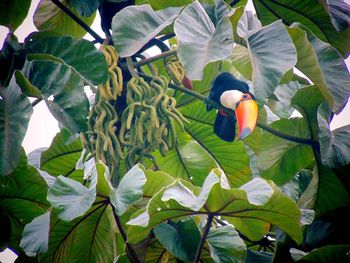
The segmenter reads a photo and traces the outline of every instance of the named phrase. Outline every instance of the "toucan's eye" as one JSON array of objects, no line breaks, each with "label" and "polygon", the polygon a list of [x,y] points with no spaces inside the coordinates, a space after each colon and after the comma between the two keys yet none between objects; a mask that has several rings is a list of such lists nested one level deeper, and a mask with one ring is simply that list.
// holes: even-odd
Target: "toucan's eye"
[{"label": "toucan's eye", "polygon": [[246,100],[250,100],[251,98],[250,94],[243,94],[241,101],[242,99],[242,101]]}]

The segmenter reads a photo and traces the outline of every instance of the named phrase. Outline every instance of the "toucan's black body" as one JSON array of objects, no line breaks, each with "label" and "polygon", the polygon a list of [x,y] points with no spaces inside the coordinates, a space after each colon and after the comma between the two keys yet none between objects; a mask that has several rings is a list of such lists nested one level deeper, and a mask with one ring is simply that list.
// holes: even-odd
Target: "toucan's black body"
[{"label": "toucan's black body", "polygon": [[103,31],[108,35],[110,35],[109,29],[110,30],[111,29],[111,25],[112,19],[116,13],[117,13],[124,8],[128,6],[133,5],[135,4],[135,0],[127,0],[125,1],[116,2],[101,1],[101,3],[99,7],[99,10],[101,18],[101,26]]},{"label": "toucan's black body", "polygon": [[[242,93],[246,93],[250,94],[248,84],[235,78],[231,73],[223,72],[216,77],[213,82],[209,96],[209,99],[214,101],[219,104],[221,104],[220,100],[220,96],[221,96],[223,92],[230,90],[238,90],[242,92]],[[235,140],[236,121],[236,117],[227,115],[223,112],[219,111],[216,118],[214,125],[214,133],[220,138],[225,141],[231,142]],[[207,104],[207,110],[211,110],[211,106]]]}]

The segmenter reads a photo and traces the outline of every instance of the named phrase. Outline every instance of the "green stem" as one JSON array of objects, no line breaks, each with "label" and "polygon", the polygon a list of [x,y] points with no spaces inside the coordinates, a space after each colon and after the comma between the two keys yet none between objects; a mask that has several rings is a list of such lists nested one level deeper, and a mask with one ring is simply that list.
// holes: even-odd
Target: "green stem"
[{"label": "green stem", "polygon": [[167,51],[155,56],[148,58],[144,59],[134,63],[134,67],[140,67],[147,64],[151,63],[155,61],[171,55],[176,54],[177,50],[176,49],[172,49],[172,50]]},{"label": "green stem", "polygon": [[204,244],[209,232],[214,216],[214,214],[210,214],[212,213],[208,214],[207,222],[205,226],[204,231],[197,249],[194,261],[192,262],[196,263],[200,262],[200,258],[201,254]]},{"label": "green stem", "polygon": [[135,251],[132,246],[131,246],[129,242],[128,244],[126,232],[124,230],[121,222],[119,217],[113,212],[114,217],[120,233],[126,245],[127,255],[128,253],[129,258],[132,263],[140,263],[140,260],[139,260]]},{"label": "green stem", "polygon": [[131,76],[134,77],[138,76],[138,75],[134,68],[135,68],[135,66],[133,62],[131,57],[126,57],[127,65],[128,70]]},{"label": "green stem", "polygon": [[[257,126],[266,131],[276,136],[293,142],[305,144],[309,145],[313,147],[319,148],[319,145],[317,141],[310,139],[302,138],[289,135],[274,129],[258,121]],[[189,89],[170,83],[169,86],[171,88],[179,91],[189,95],[200,100],[204,101],[208,98],[207,97],[201,94]],[[223,111],[227,114],[231,116],[235,116],[235,112],[233,110],[226,108],[212,100],[210,100],[210,104],[215,108]],[[138,74],[148,81],[152,80],[152,78],[144,74]]]}]

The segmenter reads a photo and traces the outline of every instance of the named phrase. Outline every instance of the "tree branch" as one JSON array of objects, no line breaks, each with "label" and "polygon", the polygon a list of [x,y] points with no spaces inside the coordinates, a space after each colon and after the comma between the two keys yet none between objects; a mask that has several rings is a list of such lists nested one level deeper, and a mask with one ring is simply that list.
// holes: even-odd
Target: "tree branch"
[{"label": "tree branch", "polygon": [[40,98],[35,99],[31,104],[32,104],[32,107],[35,107],[38,103],[42,101],[42,99]]},{"label": "tree branch", "polygon": [[134,63],[134,67],[139,67],[153,62],[157,60],[171,55],[176,54],[177,50],[176,49],[172,49],[172,50],[167,51],[155,56],[148,58],[145,59]]},{"label": "tree branch", "polygon": [[63,4],[58,0],[50,0],[66,14],[70,17],[85,30],[93,37],[95,38],[98,43],[102,44],[104,40],[103,38],[102,38],[93,30],[83,21],[70,10]]},{"label": "tree branch", "polygon": [[121,222],[119,217],[113,211],[114,218],[119,230],[122,237],[126,245],[127,253],[131,262],[134,263],[140,263],[140,260],[139,260],[135,251],[128,241],[127,240],[127,236],[124,230]]},{"label": "tree branch", "polygon": [[200,258],[201,254],[204,244],[209,232],[214,216],[214,214],[210,214],[212,213],[208,214],[207,222],[205,226],[204,231],[199,244],[196,252],[194,261],[192,262],[196,263],[200,262]]},{"label": "tree branch", "polygon": [[[293,142],[305,144],[309,145],[313,147],[319,148],[319,146],[318,142],[311,139],[302,138],[289,135],[274,129],[258,121],[257,123],[257,127],[259,127],[264,130],[276,136]],[[203,101],[207,101],[215,108],[223,111],[227,114],[231,116],[235,116],[235,112],[234,111],[224,107],[221,105],[212,100],[208,101],[206,96],[203,95],[192,90],[170,83],[169,86],[171,88],[192,96],[193,97]],[[141,76],[147,80],[147,81],[151,81],[153,79],[149,76],[144,74],[138,74]]]}]

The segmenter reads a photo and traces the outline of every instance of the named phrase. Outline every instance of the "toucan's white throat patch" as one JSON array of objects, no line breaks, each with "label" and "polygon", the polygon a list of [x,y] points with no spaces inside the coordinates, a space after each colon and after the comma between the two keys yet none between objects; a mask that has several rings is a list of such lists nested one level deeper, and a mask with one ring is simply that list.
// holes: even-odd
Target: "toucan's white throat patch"
[{"label": "toucan's white throat patch", "polygon": [[224,92],[223,92],[221,96],[220,97],[220,101],[223,106],[230,109],[235,110],[238,103],[239,102],[240,102],[243,96],[243,94],[241,91],[235,90],[229,90]]}]

